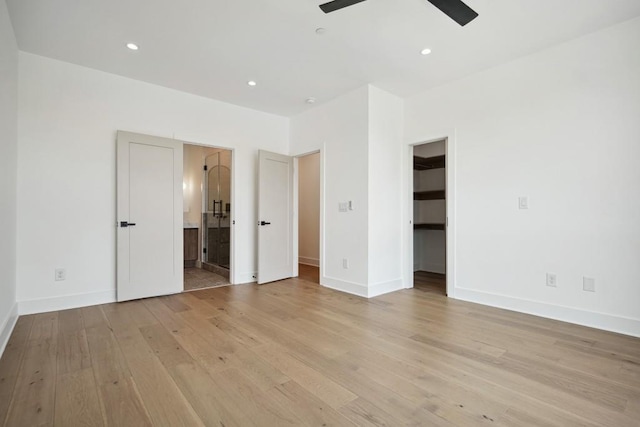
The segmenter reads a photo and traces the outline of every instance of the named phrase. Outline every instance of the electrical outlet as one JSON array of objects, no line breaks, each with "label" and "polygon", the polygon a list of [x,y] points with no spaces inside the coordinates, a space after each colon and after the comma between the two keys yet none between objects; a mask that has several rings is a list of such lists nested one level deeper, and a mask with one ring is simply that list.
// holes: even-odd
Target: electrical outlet
[{"label": "electrical outlet", "polygon": [[56,269],[55,270],[55,281],[62,281],[66,280],[66,270],[63,268],[58,268]]},{"label": "electrical outlet", "polygon": [[528,209],[529,205],[528,204],[528,197],[524,196],[522,196],[518,198],[518,203],[519,209],[524,210]]},{"label": "electrical outlet", "polygon": [[591,292],[595,292],[595,278],[583,277],[583,290],[586,291]]},{"label": "electrical outlet", "polygon": [[342,261],[343,267],[344,269],[348,269],[349,267],[349,260],[345,258]]},{"label": "electrical outlet", "polygon": [[546,285],[550,287],[557,287],[557,278],[555,274],[551,273],[547,273],[546,276]]}]

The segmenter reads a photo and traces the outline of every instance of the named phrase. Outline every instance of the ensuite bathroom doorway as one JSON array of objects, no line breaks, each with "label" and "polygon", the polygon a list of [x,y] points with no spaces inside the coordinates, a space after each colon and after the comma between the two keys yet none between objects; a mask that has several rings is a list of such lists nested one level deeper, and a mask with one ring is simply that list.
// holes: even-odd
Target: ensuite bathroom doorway
[{"label": "ensuite bathroom doorway", "polygon": [[229,285],[230,273],[231,229],[231,181],[232,151],[228,150],[192,145],[184,145],[184,287],[184,291]]}]

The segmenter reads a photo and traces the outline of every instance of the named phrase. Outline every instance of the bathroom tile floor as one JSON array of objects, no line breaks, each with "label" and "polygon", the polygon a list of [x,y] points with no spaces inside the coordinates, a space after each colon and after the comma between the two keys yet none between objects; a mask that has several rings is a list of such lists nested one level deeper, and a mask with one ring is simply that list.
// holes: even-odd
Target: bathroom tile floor
[{"label": "bathroom tile floor", "polygon": [[184,290],[189,291],[199,289],[217,287],[229,285],[229,281],[225,277],[203,269],[197,268],[184,268]]}]

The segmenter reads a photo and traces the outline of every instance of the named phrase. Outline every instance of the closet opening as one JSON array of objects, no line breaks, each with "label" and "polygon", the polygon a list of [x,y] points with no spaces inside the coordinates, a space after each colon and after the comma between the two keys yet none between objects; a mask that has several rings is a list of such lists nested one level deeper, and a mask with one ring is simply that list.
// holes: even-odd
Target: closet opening
[{"label": "closet opening", "polygon": [[446,233],[447,225],[447,202],[446,143],[445,139],[413,146],[413,256],[414,288],[422,291],[447,295],[446,259],[447,249]]},{"label": "closet opening", "polygon": [[320,152],[297,157],[298,218],[298,277],[309,282],[319,284],[320,248]]}]

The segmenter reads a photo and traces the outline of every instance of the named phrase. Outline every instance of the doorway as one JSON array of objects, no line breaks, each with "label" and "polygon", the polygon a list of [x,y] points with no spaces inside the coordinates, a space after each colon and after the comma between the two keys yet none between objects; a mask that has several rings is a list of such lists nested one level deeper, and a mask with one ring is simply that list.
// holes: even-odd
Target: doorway
[{"label": "doorway", "polygon": [[413,266],[414,288],[423,291],[443,295],[447,295],[446,263],[447,259],[447,202],[446,139],[413,146]]},{"label": "doorway", "polygon": [[309,282],[319,284],[320,248],[320,153],[318,152],[297,157],[298,185],[298,277]]},{"label": "doorway", "polygon": [[230,276],[231,232],[231,182],[232,150],[184,144],[183,197],[184,211],[184,291],[223,286],[228,285]]}]

